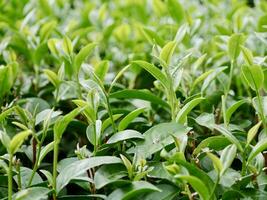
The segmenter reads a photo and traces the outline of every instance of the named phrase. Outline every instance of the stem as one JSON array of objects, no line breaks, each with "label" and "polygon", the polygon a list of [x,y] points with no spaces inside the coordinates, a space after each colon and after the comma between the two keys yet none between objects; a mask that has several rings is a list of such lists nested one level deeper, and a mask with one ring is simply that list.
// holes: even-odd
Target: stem
[{"label": "stem", "polygon": [[246,148],[242,154],[242,164],[241,175],[242,177],[246,175],[246,167],[247,163],[245,157],[246,159]]},{"label": "stem", "polygon": [[82,99],[82,91],[81,86],[79,80],[79,74],[78,72],[76,76],[76,80],[78,87],[78,95],[79,99]]},{"label": "stem", "polygon": [[18,190],[20,191],[22,187],[21,178],[20,166],[20,162],[19,159],[16,163],[17,176],[18,182]]},{"label": "stem", "polygon": [[213,197],[217,186],[218,186],[220,179],[220,175],[219,172],[215,183],[210,196],[210,200],[214,199],[211,197]]},{"label": "stem", "polygon": [[38,149],[36,158],[36,162],[35,163],[32,171],[31,176],[28,183],[28,187],[30,187],[33,180],[35,174],[39,166],[38,167],[38,162],[40,157],[41,149],[42,144],[40,142],[38,145]]},{"label": "stem", "polygon": [[231,87],[231,85],[233,74],[233,70],[235,63],[236,65],[236,60],[232,60],[231,62],[230,69],[229,80],[226,91],[225,92],[225,98],[226,100]]},{"label": "stem", "polygon": [[10,154],[9,162],[8,177],[8,200],[12,200],[12,183],[13,179],[12,166],[13,154]]},{"label": "stem", "polygon": [[262,99],[259,93],[259,90],[256,90],[256,93],[258,100],[259,115],[262,121],[265,132],[266,133],[267,133],[267,129],[265,117],[263,108]]},{"label": "stem", "polygon": [[115,134],[117,132],[117,128],[114,122],[112,111],[109,100],[109,98],[106,94],[107,104],[107,108],[109,116],[111,120],[113,131]]},{"label": "stem", "polygon": [[231,86],[232,79],[233,75],[233,69],[236,62],[236,60],[232,60],[231,63],[230,67],[229,80],[227,87],[225,91],[224,97],[223,95],[222,98],[222,109],[223,113],[222,111],[223,114],[224,124],[227,129],[228,125],[226,118],[226,103],[228,96]]},{"label": "stem", "polygon": [[175,91],[174,91],[172,86],[173,86],[172,76],[171,75],[168,69],[165,70],[168,80],[170,81],[170,86],[169,90],[168,88],[169,92],[167,90],[168,97],[169,95],[168,99],[171,109],[171,115],[172,121],[175,121],[176,119],[176,96]]},{"label": "stem", "polygon": [[228,127],[228,125],[226,113],[226,104],[225,97],[223,94],[221,98],[222,104],[222,110],[224,123],[225,127]]},{"label": "stem", "polygon": [[53,188],[54,192],[53,194],[53,198],[56,199],[56,186],[57,170],[58,154],[58,141],[55,140],[54,146],[54,150],[53,163]]},{"label": "stem", "polygon": [[192,194],[188,186],[188,184],[186,184],[185,187],[186,194],[188,195],[189,200],[193,200]]}]

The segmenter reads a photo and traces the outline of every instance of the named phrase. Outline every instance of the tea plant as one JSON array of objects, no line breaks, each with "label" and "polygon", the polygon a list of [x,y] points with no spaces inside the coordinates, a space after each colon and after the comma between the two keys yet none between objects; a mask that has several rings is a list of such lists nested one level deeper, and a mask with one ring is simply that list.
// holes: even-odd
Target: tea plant
[{"label": "tea plant", "polygon": [[149,200],[200,199],[204,200],[227,199],[265,199],[267,195],[266,185],[267,113],[267,0],[227,0],[223,1],[207,0],[188,1],[184,0],[115,0],[111,1],[101,0],[15,0],[9,1],[1,0],[0,6],[0,199],[37,200],[46,199],[61,200],[96,199],[119,200],[136,199]]}]

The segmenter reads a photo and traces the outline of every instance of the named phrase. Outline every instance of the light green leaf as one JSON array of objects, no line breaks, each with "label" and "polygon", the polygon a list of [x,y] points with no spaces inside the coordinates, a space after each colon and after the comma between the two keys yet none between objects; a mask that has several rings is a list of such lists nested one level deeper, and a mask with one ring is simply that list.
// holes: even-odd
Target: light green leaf
[{"label": "light green leaf", "polygon": [[227,109],[226,114],[226,123],[229,124],[232,114],[242,105],[248,101],[246,100],[241,100],[237,102],[232,105]]},{"label": "light green leaf", "polygon": [[166,88],[164,89],[169,89],[170,85],[169,81],[165,75],[163,74],[161,70],[156,67],[152,64],[149,63],[145,61],[140,61],[140,60],[138,61],[133,61],[132,64],[139,66],[147,71],[159,81],[160,81],[160,83]]},{"label": "light green leaf", "polygon": [[[106,128],[112,124],[111,118],[110,117],[108,118],[104,121],[102,125],[102,130],[101,128],[102,132],[106,129]],[[113,117],[114,122],[115,121],[119,119],[122,115],[123,117],[123,114],[114,114]]]},{"label": "light green leaf", "polygon": [[228,44],[228,53],[231,59],[232,60],[236,60],[240,53],[241,49],[240,45],[241,46],[244,43],[245,39],[244,35],[239,33],[235,33],[237,34],[233,34],[229,39]]},{"label": "light green leaf", "polygon": [[9,149],[10,154],[13,154],[17,152],[17,151],[20,147],[24,141],[32,132],[31,130],[25,130],[27,131],[23,131],[17,134],[12,138],[10,142]]},{"label": "light green leaf", "polygon": [[193,154],[194,155],[196,155],[200,153],[202,149],[206,148],[207,147],[211,149],[218,150],[220,150],[232,143],[225,137],[223,136],[211,136],[201,141],[201,143],[194,149]]},{"label": "light green leaf", "polygon": [[65,54],[70,56],[71,54],[72,56],[73,50],[73,46],[71,40],[70,41],[69,37],[65,36],[63,39],[62,46],[62,48]]},{"label": "light green leaf", "polygon": [[203,84],[201,88],[201,93],[204,93],[206,91],[208,87],[214,79],[216,79],[219,75],[221,73],[226,69],[228,68],[226,67],[220,67],[218,68],[217,68],[207,76],[204,80]]},{"label": "light green leaf", "polygon": [[160,190],[155,186],[148,182],[144,181],[134,181],[129,185],[115,190],[108,196],[107,200],[127,200],[134,199],[139,195],[150,192],[156,191],[160,192]]},{"label": "light green leaf", "polygon": [[75,57],[74,62],[74,66],[77,74],[79,72],[81,65],[90,54],[92,51],[96,46],[96,44],[94,43],[89,43],[89,44],[82,48],[79,52]]},{"label": "light green leaf", "polygon": [[65,130],[70,122],[85,108],[83,107],[81,108],[77,108],[71,111],[71,112],[64,116],[57,119],[54,126],[54,132],[55,142],[58,142],[61,138]]},{"label": "light green leaf", "polygon": [[168,67],[170,63],[172,56],[177,45],[177,42],[175,41],[171,41],[167,43],[162,49],[160,53],[160,58],[162,62],[163,60],[163,63],[162,63],[164,67]]},{"label": "light green leaf", "polygon": [[243,150],[242,146],[237,138],[233,136],[231,132],[222,126],[220,125],[215,124],[214,126],[213,124],[213,128],[221,133],[230,141],[237,146],[238,150],[241,150],[239,151],[243,152]]},{"label": "light green leaf", "polygon": [[259,141],[256,145],[256,146],[253,147],[251,153],[250,153],[248,158],[247,161],[250,162],[261,152],[266,149],[267,149],[267,138],[264,139]]},{"label": "light green leaf", "polygon": [[48,69],[45,69],[43,70],[48,79],[54,86],[54,87],[58,88],[60,83],[60,80],[57,74],[54,72]]},{"label": "light green leaf", "polygon": [[38,161],[38,165],[39,167],[42,161],[49,152],[53,150],[54,146],[54,142],[55,141],[51,142],[44,147],[41,151],[40,156]]},{"label": "light green leaf", "polygon": [[176,117],[176,121],[180,123],[181,124],[182,124],[186,123],[187,117],[187,116],[192,109],[197,106],[200,102],[204,100],[206,98],[200,97],[192,100],[182,107],[182,109],[181,109]]},{"label": "light green leaf", "polygon": [[12,199],[17,200],[40,200],[47,199],[50,191],[48,188],[42,187],[31,187],[33,188],[28,188],[20,191],[16,193],[13,195]]},{"label": "light green leaf", "polygon": [[220,173],[221,177],[225,172],[231,165],[236,156],[237,151],[237,147],[233,144],[228,146],[222,151],[221,155],[220,160],[223,166],[222,170],[221,171],[221,175]]},{"label": "light green leaf", "polygon": [[259,122],[250,129],[247,136],[247,144],[245,145],[249,145],[253,139],[256,135],[259,129],[262,124],[262,121]]},{"label": "light green leaf", "polygon": [[209,152],[207,152],[207,156],[212,160],[214,168],[219,175],[220,173],[223,169],[223,165],[219,158],[213,154]]},{"label": "light green leaf", "polygon": [[103,82],[107,73],[109,69],[109,61],[105,60],[100,62],[96,65],[95,69],[95,73],[102,82]]},{"label": "light green leaf", "polygon": [[121,131],[127,128],[130,123],[139,115],[144,112],[146,108],[139,108],[131,112],[123,118],[119,124],[118,129],[120,131]]},{"label": "light green leaf", "polygon": [[99,156],[97,157],[93,157],[81,160],[78,160],[73,162],[62,169],[57,178],[57,193],[58,193],[73,179],[81,175],[87,171],[88,169],[96,167],[101,165],[108,164],[112,164],[121,163],[121,159],[118,158],[113,156]]},{"label": "light green leaf", "polygon": [[186,138],[186,134],[190,130],[184,126],[174,122],[170,123],[162,123],[154,126],[145,132],[143,135],[146,139],[143,141],[139,141],[136,143],[136,147],[133,147],[128,150],[127,153],[137,153],[140,159],[141,158],[146,158],[159,151],[166,146],[172,144],[174,141],[172,137],[172,135],[173,135],[182,141],[185,136]]},{"label": "light green leaf", "polygon": [[247,48],[243,46],[241,46],[242,53],[245,61],[247,65],[251,66],[251,65],[255,64],[253,62],[253,55],[251,51]]},{"label": "light green leaf", "polygon": [[123,141],[130,139],[144,139],[143,135],[139,132],[134,130],[130,130],[128,129],[126,130],[120,131],[111,136],[107,142],[107,144],[112,144]]},{"label": "light green leaf", "polygon": [[110,94],[109,98],[113,98],[132,99],[139,99],[151,102],[152,103],[158,104],[166,108],[170,108],[169,107],[168,103],[164,101],[160,98],[152,93],[148,90],[134,90],[127,89],[123,90],[116,92]]},{"label": "light green leaf", "polygon": [[242,73],[246,80],[249,86],[254,90],[258,90],[262,88],[263,87],[264,77],[263,71],[261,67],[262,66],[256,65],[247,66],[249,65],[243,65],[242,68]]},{"label": "light green leaf", "polygon": [[113,164],[109,165],[105,165],[100,167],[96,172],[94,178],[94,182],[97,190],[109,184],[117,182],[128,182],[125,180],[120,179],[127,176],[127,173],[124,166],[120,164]]},{"label": "light green leaf", "polygon": [[123,156],[125,155],[120,154],[121,159],[123,162],[123,163],[125,166],[127,170],[129,178],[132,179],[134,171],[132,170],[134,170],[133,167],[132,163],[126,158],[128,157]]},{"label": "light green leaf", "polygon": [[184,18],[184,11],[182,6],[179,1],[180,0],[167,0],[167,5],[169,12],[171,16],[177,23],[181,23]]},{"label": "light green leaf", "polygon": [[10,114],[11,114],[16,107],[13,107],[9,108],[1,113],[0,116],[0,123]]},{"label": "light green leaf", "polygon": [[176,175],[175,177],[184,181],[188,182],[199,195],[202,200],[206,200],[210,199],[210,193],[204,182],[202,182],[202,180],[196,177],[187,175]]}]

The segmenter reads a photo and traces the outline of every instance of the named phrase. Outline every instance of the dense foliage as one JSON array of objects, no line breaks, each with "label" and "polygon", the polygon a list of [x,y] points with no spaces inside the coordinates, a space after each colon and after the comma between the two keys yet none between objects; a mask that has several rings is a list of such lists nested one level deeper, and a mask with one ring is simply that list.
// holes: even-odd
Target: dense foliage
[{"label": "dense foliage", "polygon": [[0,0],[0,160],[0,198],[6,199],[27,200],[55,199],[62,200],[94,199],[123,200],[132,199],[149,200],[200,199],[204,200],[227,199],[249,199],[264,200],[267,195],[267,155],[264,151],[267,145],[267,0],[248,1],[242,0],[81,0]]}]

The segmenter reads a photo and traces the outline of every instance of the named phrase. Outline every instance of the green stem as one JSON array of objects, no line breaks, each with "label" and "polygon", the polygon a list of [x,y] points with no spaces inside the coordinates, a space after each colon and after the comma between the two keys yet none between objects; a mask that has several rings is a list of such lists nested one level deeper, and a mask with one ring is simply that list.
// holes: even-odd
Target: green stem
[{"label": "green stem", "polygon": [[236,60],[232,60],[231,63],[230,67],[229,80],[228,84],[226,88],[224,96],[222,96],[222,111],[224,122],[225,127],[229,126],[228,125],[226,118],[226,106],[227,108],[226,104],[228,96],[231,86],[232,79],[233,75],[233,72],[234,66],[236,62]]},{"label": "green stem", "polygon": [[246,157],[246,148],[242,154],[242,164],[241,175],[242,177],[246,175],[246,164],[247,166]]},{"label": "green stem", "polygon": [[228,94],[230,90],[233,76],[233,70],[236,63],[236,60],[232,60],[231,63],[230,67],[229,80],[226,91],[225,92],[225,99],[227,99]]},{"label": "green stem", "polygon": [[168,69],[165,70],[168,80],[170,81],[170,87],[166,93],[167,93],[169,97],[168,98],[169,104],[171,108],[171,115],[172,121],[175,121],[176,119],[176,107],[177,109],[176,104],[176,96],[175,92],[173,88],[173,84],[172,77]]},{"label": "green stem", "polygon": [[114,134],[115,133],[117,132],[117,128],[114,122],[113,115],[109,100],[109,98],[106,94],[107,104],[107,108],[109,116],[110,117],[113,130]]},{"label": "green stem", "polygon": [[79,80],[79,74],[78,72],[76,76],[76,80],[78,87],[78,95],[79,99],[82,99],[82,91],[81,86]]},{"label": "green stem", "polygon": [[215,183],[213,188],[211,192],[210,199],[211,200],[212,200],[215,192],[220,180],[220,175],[219,172]]},{"label": "green stem", "polygon": [[18,183],[18,190],[20,191],[22,187],[21,177],[20,164],[19,159],[16,164],[17,175]]},{"label": "green stem", "polygon": [[36,158],[36,162],[35,163],[32,171],[31,176],[28,183],[28,187],[30,187],[33,180],[35,174],[39,166],[38,167],[38,162],[40,157],[41,149],[42,144],[40,142],[38,145],[38,149]]},{"label": "green stem", "polygon": [[12,166],[13,154],[10,154],[9,162],[8,177],[8,200],[12,200],[12,185],[13,177]]},{"label": "green stem", "polygon": [[264,112],[263,106],[262,99],[260,95],[259,90],[256,90],[256,93],[258,101],[259,115],[262,121],[265,133],[267,133],[267,129],[265,117]]},{"label": "green stem", "polygon": [[223,94],[221,98],[222,104],[222,110],[224,122],[225,127],[228,127],[228,125],[226,113],[226,104],[225,97]]},{"label": "green stem", "polygon": [[53,188],[54,192],[53,194],[53,198],[56,199],[56,183],[57,185],[56,181],[57,175],[57,170],[58,154],[58,140],[57,142],[55,138],[54,148],[53,163]]}]

